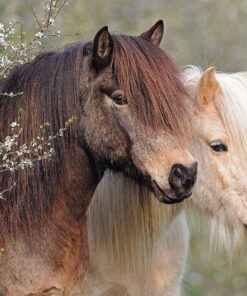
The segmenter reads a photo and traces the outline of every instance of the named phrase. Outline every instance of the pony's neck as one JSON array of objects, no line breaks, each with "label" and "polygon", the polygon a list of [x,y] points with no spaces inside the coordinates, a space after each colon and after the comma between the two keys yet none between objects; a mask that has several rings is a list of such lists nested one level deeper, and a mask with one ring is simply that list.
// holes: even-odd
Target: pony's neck
[{"label": "pony's neck", "polygon": [[65,175],[60,178],[58,189],[59,193],[59,197],[58,201],[63,199],[66,203],[71,213],[71,216],[76,218],[85,215],[87,209],[96,188],[99,182],[99,178],[93,161],[87,151],[78,147],[74,147],[71,153],[70,151],[71,157],[66,158],[65,165]]},{"label": "pony's neck", "polygon": [[[46,227],[50,228],[53,237],[57,235],[57,239],[66,247],[71,246],[75,243],[80,245],[83,250],[87,249],[87,245],[86,212],[99,181],[95,168],[87,152],[77,146],[73,146],[70,151],[70,156],[66,157],[65,164],[64,175],[60,177],[58,181],[59,183],[57,187],[57,196],[54,208],[48,220],[49,222]],[[56,250],[57,245],[56,241],[54,249],[54,241],[52,244],[52,249]],[[72,247],[71,252],[76,252]],[[56,257],[56,251],[55,250],[54,256]]]}]

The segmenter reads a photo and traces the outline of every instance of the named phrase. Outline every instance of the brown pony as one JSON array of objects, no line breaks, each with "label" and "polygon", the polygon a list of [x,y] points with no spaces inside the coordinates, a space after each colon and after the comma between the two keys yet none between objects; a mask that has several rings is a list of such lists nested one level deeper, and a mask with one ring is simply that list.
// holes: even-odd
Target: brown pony
[{"label": "brown pony", "polygon": [[[103,27],[96,35],[93,42],[69,46],[60,52],[48,52],[40,54],[33,62],[25,64],[16,69],[3,84],[1,92],[24,93],[14,98],[0,96],[0,139],[8,136],[10,123],[15,120],[19,108],[23,106],[24,112],[20,120],[23,131],[22,142],[27,143],[35,136],[40,125],[47,121],[51,124],[47,135],[54,134],[70,116],[77,115],[79,124],[72,126],[67,134],[53,143],[56,155],[52,162],[43,160],[31,169],[17,172],[15,176],[18,185],[0,203],[0,243],[5,252],[1,258],[0,281],[0,295],[78,295],[88,260],[88,243],[86,227],[86,211],[95,190],[106,168],[123,173],[156,193],[159,200],[165,203],[174,203],[182,201],[190,195],[196,178],[196,163],[188,151],[183,147],[189,132],[189,126],[186,109],[186,94],[180,79],[180,74],[174,62],[158,47],[163,34],[163,22],[159,21],[148,31],[137,37],[117,35],[112,36],[108,31],[107,27]],[[13,181],[13,175],[3,174],[0,182],[6,189]]]}]

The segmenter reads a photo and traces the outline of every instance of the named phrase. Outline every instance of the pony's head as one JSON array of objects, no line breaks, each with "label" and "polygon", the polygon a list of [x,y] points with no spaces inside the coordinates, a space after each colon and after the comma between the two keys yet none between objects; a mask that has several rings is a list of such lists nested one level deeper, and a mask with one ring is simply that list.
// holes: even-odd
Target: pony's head
[{"label": "pony's head", "polygon": [[81,143],[86,148],[101,172],[108,168],[122,172],[148,187],[155,192],[160,201],[167,203],[180,202],[189,196],[196,180],[197,164],[185,147],[185,142],[190,138],[190,129],[186,106],[187,96],[177,67],[174,63],[158,46],[162,38],[163,32],[163,22],[159,21],[149,30],[138,37],[118,35],[111,35],[108,31],[107,27],[103,27],[96,35],[93,42],[87,43],[83,50],[84,57],[83,68],[84,73],[81,84],[81,93],[84,100],[84,105],[80,123]]},{"label": "pony's head", "polygon": [[187,82],[187,86],[194,103],[193,113],[193,125],[195,129],[195,154],[200,162],[200,168],[198,174],[198,184],[196,192],[193,198],[193,202],[202,210],[210,214],[217,222],[213,223],[214,228],[225,234],[223,237],[228,244],[228,238],[233,238],[221,225],[227,225],[232,229],[236,235],[242,234],[246,235],[247,231],[247,184],[246,179],[247,165],[247,73],[226,74],[220,73],[215,74],[215,69],[212,67],[206,70],[203,74],[197,69],[192,67],[192,71],[188,71]]}]

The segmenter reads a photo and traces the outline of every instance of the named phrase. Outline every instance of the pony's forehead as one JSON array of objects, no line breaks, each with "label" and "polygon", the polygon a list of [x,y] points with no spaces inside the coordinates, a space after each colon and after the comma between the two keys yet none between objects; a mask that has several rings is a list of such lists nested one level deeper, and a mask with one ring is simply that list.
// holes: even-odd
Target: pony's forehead
[{"label": "pony's forehead", "polygon": [[217,113],[216,108],[209,110],[206,111],[208,112],[202,111],[199,114],[199,121],[200,121],[197,125],[198,128],[200,132],[205,141],[209,143],[215,140],[222,139],[220,140],[227,141],[228,138],[229,140],[229,134],[221,119]]}]

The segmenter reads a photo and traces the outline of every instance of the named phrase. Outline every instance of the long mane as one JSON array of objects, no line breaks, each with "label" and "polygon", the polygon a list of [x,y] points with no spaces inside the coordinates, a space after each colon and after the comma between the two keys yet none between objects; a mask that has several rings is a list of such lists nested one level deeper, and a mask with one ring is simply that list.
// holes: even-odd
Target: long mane
[{"label": "long mane", "polygon": [[[183,205],[178,204],[166,206],[162,206],[153,193],[144,187],[138,184],[134,181],[124,176],[120,173],[114,173],[107,171],[97,188],[87,213],[91,257],[90,255],[90,262],[93,267],[95,258],[96,264],[104,271],[105,267],[109,266],[113,267],[112,274],[138,273],[147,271],[155,251],[161,246],[165,247],[169,238],[169,231],[175,218],[183,210]],[[174,241],[174,248],[177,242],[178,241]]]},{"label": "long mane", "polygon": [[[70,116],[74,115],[78,115],[80,109],[79,94],[78,77],[82,64],[83,47],[79,45],[68,48],[61,52],[48,52],[40,54],[33,62],[25,64],[16,69],[3,84],[1,93],[8,92],[18,93],[23,92],[23,94],[13,98],[5,96],[0,96],[0,139],[4,139],[10,132],[10,123],[16,120],[19,108],[23,108],[24,111],[21,117],[20,125],[23,129],[23,134],[20,139],[20,145],[25,143],[29,144],[32,138],[38,135],[40,125],[49,122],[50,126],[47,132],[46,137],[53,135],[63,126]],[[63,174],[65,160],[67,156],[67,147],[71,141],[75,141],[75,128],[72,128],[65,136],[54,143],[54,147],[56,155],[53,160],[48,162],[44,160],[40,162],[32,168],[17,172],[13,175],[6,173],[0,175],[2,188],[9,188],[13,182],[15,176],[17,182],[15,188],[5,195],[6,200],[0,200],[0,217],[1,235],[4,236],[5,232],[10,233],[14,236],[21,231],[27,232],[27,234],[39,224],[48,216],[55,202],[55,192],[59,176]]]}]

